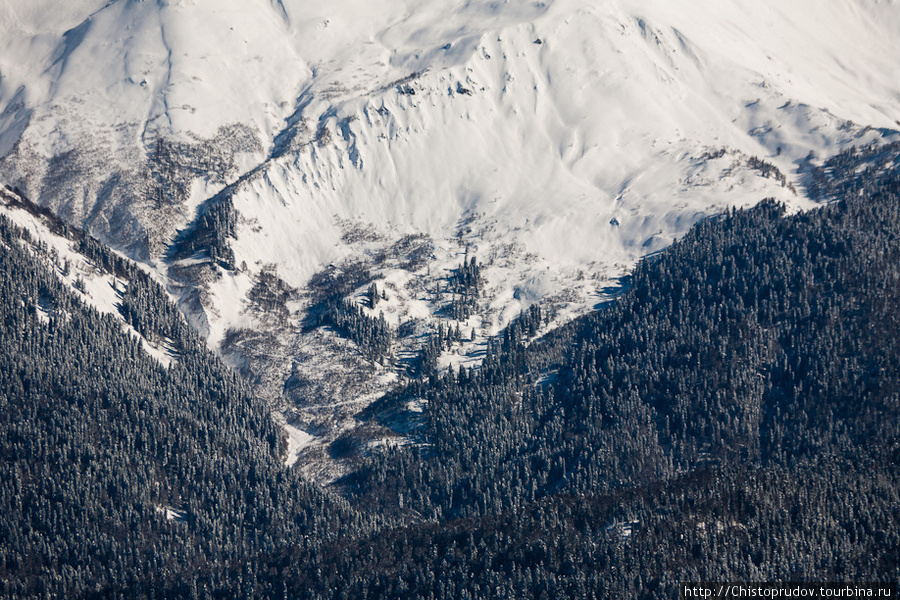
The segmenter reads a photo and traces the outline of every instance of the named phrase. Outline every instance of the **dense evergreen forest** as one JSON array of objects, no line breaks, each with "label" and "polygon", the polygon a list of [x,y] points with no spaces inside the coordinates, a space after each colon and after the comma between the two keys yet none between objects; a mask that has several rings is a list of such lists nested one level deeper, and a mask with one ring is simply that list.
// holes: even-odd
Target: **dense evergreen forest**
[{"label": "dense evergreen forest", "polygon": [[237,596],[276,595],[274,590],[254,589],[254,576],[243,571],[246,556],[272,552],[285,544],[321,543],[344,531],[361,532],[369,526],[340,502],[281,467],[281,434],[265,409],[191,331],[160,287],[145,274],[84,235],[77,235],[80,250],[96,267],[128,281],[119,312],[146,338],[168,337],[177,348],[177,362],[167,369],[150,357],[116,319],[84,305],[49,269],[40,255],[46,248],[0,216],[0,394],[0,598],[202,597],[216,588]]},{"label": "dense evergreen forest", "polygon": [[[123,263],[123,317],[145,336],[175,339],[180,359],[167,370],[152,360],[113,318],[84,307],[22,242],[24,234],[0,219],[0,283],[2,287],[0,414],[2,457],[0,464],[0,596],[8,598],[548,598],[677,598],[680,581],[900,581],[900,144],[850,149],[810,172],[808,188],[825,206],[794,216],[772,201],[704,221],[669,249],[640,263],[614,302],[542,338],[533,339],[545,318],[538,306],[528,311],[492,342],[481,367],[444,372],[421,367],[416,380],[384,397],[358,418],[382,424],[417,423],[408,445],[362,450],[356,471],[325,492],[306,484],[280,466],[280,437],[267,412],[193,335],[151,280]],[[363,338],[366,331],[360,315],[330,300],[331,320]],[[474,259],[455,274],[462,311],[479,280]],[[412,399],[425,413],[404,414]]]}]

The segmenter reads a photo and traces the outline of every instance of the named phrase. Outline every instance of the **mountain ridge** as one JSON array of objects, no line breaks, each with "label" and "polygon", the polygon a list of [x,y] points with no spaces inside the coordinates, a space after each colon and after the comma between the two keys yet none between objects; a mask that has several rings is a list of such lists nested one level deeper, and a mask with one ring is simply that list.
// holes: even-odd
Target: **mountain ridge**
[{"label": "mountain ridge", "polygon": [[[186,323],[157,281],[171,284],[159,272],[128,260],[13,190],[0,188],[0,285],[9,301],[2,304],[0,370],[0,503],[0,596],[7,598],[444,598],[669,598],[684,581],[867,581],[892,586],[898,579],[898,395],[900,144],[881,137],[804,166],[805,192],[823,206],[797,214],[775,200],[702,220],[672,246],[644,258],[619,285],[597,289],[607,303],[559,328],[553,303],[533,303],[496,337],[460,326],[481,315],[491,262],[472,247],[460,247],[443,274],[428,278],[440,246],[424,233],[393,243],[376,228],[341,220],[342,242],[369,251],[369,260],[333,264],[316,274],[305,292],[283,280],[275,263],[247,276],[245,329],[228,330],[221,351],[244,378],[225,366]],[[231,254],[204,255],[243,218],[224,199],[205,213],[204,231],[212,237],[170,264],[201,265],[210,282],[247,273]],[[410,288],[438,321],[385,328],[386,316],[396,315],[398,287],[372,274],[409,272]],[[265,387],[323,401],[300,403],[273,418]],[[786,176],[772,163],[749,156],[744,166],[790,191]],[[292,361],[289,378],[247,363],[273,364],[277,350]],[[418,337],[422,348],[399,357],[384,352]],[[353,359],[382,380],[350,378]],[[299,333],[291,339],[277,337],[285,328]],[[710,161],[734,155],[710,150]]]}]

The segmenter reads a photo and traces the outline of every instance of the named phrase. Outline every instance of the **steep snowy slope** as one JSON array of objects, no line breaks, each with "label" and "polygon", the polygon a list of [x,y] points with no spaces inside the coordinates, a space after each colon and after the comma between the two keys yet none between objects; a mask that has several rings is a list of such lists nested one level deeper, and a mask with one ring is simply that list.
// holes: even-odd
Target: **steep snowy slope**
[{"label": "steep snowy slope", "polygon": [[207,2],[79,1],[69,2],[4,2],[1,12],[4,31],[0,63],[4,109],[0,153],[9,155],[15,166],[4,177],[73,222],[84,225],[111,242],[145,258],[162,251],[173,228],[191,215],[190,186],[194,176],[215,185],[262,159],[262,143],[290,112],[299,81],[310,75],[307,66],[294,54],[285,25],[266,2]]},{"label": "steep snowy slope", "polygon": [[[810,206],[802,177],[808,165],[847,146],[892,137],[900,122],[900,3],[880,0],[775,0],[471,2],[244,0],[76,0],[64,2],[0,2],[0,181],[158,270],[198,329],[273,400],[289,399],[289,419],[323,441],[354,422],[347,418],[412,368],[437,323],[462,331],[438,364],[478,361],[481,342],[524,308],[541,301],[553,324],[603,301],[604,291],[640,257],[662,249],[704,216],[773,196],[798,209]],[[354,298],[364,315],[390,325],[390,351],[376,356],[326,325],[336,297]],[[474,257],[480,269],[476,295],[462,310],[452,271]],[[373,282],[380,298],[364,298]]]},{"label": "steep snowy slope", "polygon": [[[82,302],[93,307],[103,314],[113,315],[125,331],[139,340],[144,351],[164,366],[169,367],[178,359],[178,352],[170,339],[162,338],[151,341],[133,327],[126,317],[125,296],[131,283],[128,278],[116,273],[109,267],[98,263],[97,258],[88,256],[84,249],[85,237],[81,231],[71,228],[63,231],[59,220],[5,188],[0,188],[0,213],[9,219],[11,223],[28,233],[20,242],[32,255],[47,266]],[[69,319],[70,315],[61,313],[50,304],[38,303],[37,311],[45,325],[53,314],[58,318]],[[10,301],[21,301],[24,299],[6,299]]]}]

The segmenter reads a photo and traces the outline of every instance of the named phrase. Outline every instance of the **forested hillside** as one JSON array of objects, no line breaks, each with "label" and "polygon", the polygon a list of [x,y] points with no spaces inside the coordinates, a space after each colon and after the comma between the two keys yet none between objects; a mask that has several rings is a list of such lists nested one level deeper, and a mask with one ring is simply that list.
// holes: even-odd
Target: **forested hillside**
[{"label": "forested hillside", "polygon": [[615,301],[549,335],[535,339],[545,317],[536,305],[491,344],[481,367],[441,373],[429,368],[358,416],[375,427],[394,427],[403,444],[373,446],[350,433],[331,450],[355,457],[358,468],[327,493],[306,485],[280,466],[280,437],[268,414],[194,337],[149,278],[105,255],[129,282],[121,312],[144,337],[164,336],[177,341],[179,360],[166,369],[149,357],[116,320],[85,307],[48,271],[27,235],[0,220],[3,309],[0,425],[2,429],[0,567],[2,597],[217,598],[676,598],[680,581],[899,581],[900,575],[900,234],[900,144],[848,151],[807,175],[825,206],[791,216],[775,201],[706,220],[669,249],[640,263]]},{"label": "forested hillside", "polygon": [[80,236],[80,249],[98,268],[114,272],[128,283],[119,308],[128,322],[147,338],[167,337],[177,350],[178,360],[167,369],[146,353],[116,318],[84,305],[47,267],[44,245],[0,216],[0,408],[0,598],[193,597],[211,589],[229,589],[248,598],[261,592],[240,566],[247,557],[305,539],[326,540],[347,528],[359,532],[361,523],[341,501],[337,503],[281,466],[281,434],[265,407],[246,392],[244,386],[196,337],[156,283],[145,274],[89,238]]},{"label": "forested hillside", "polygon": [[[705,221],[666,252],[642,262],[619,300],[534,344],[525,343],[541,312],[524,314],[489,353],[482,368],[424,379],[385,401],[371,418],[396,423],[412,400],[426,400],[416,445],[375,453],[343,485],[364,506],[431,523],[465,517],[448,528],[430,525],[394,533],[407,548],[453,547],[436,570],[414,561],[414,549],[390,562],[405,583],[373,576],[366,584],[390,597],[407,585],[436,597],[517,597],[539,580],[550,598],[618,590],[626,597],[674,597],[676,581],[690,579],[830,579],[874,580],[898,578],[898,427],[900,423],[900,305],[900,178],[896,169],[897,145],[844,153],[811,174],[823,198],[841,199],[818,210],[788,217],[776,202]],[[377,535],[350,562],[360,573],[379,572],[369,560],[396,545]],[[479,582],[452,588],[440,587],[449,580]],[[597,557],[597,543],[610,556]],[[573,511],[592,515],[580,521]],[[670,587],[653,592],[662,580]]]},{"label": "forested hillside", "polygon": [[[815,211],[786,217],[781,206],[771,202],[704,222],[669,250],[640,264],[619,300],[528,347],[525,343],[541,311],[526,312],[498,341],[480,370],[456,372],[420,381],[384,403],[382,412],[391,416],[411,399],[427,399],[419,448],[376,457],[348,484],[364,497],[435,518],[497,512],[553,493],[610,490],[671,478],[702,467],[790,465],[799,460],[896,444],[898,373],[898,269],[900,228],[897,171],[874,169],[861,187],[855,178],[832,181],[835,192],[846,189],[845,199]],[[883,150],[889,164],[897,155],[897,147]]]}]

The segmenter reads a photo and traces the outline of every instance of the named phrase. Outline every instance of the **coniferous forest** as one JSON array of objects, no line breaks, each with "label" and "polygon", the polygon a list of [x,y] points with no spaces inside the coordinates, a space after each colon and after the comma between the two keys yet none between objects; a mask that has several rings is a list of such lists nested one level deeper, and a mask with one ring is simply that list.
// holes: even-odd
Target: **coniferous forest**
[{"label": "coniferous forest", "polygon": [[[127,281],[121,315],[146,338],[169,339],[179,358],[167,368],[152,360],[116,320],[87,307],[22,242],[29,235],[0,218],[0,348],[0,598],[425,598],[676,598],[681,581],[900,581],[900,217],[900,145],[845,151],[809,174],[809,190],[824,206],[792,216],[772,201],[703,221],[675,245],[637,266],[616,300],[536,340],[545,317],[538,306],[524,313],[491,343],[480,368],[444,371],[427,368],[358,416],[375,424],[415,423],[409,444],[360,452],[356,469],[329,489],[318,488],[280,465],[284,443],[266,408],[196,337],[156,283],[96,243],[86,240],[92,257]],[[360,339],[373,337],[359,313],[339,305],[330,318]],[[462,311],[469,293],[478,293],[475,260],[457,272]],[[405,414],[413,399],[424,413]]]}]

